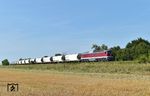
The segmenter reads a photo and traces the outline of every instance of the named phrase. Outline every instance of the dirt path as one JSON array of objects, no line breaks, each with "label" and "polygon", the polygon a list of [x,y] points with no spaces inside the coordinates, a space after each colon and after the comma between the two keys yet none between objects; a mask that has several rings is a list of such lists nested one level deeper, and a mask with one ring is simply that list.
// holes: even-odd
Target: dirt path
[{"label": "dirt path", "polygon": [[[140,76],[144,79],[140,79],[140,77],[136,76],[132,76],[132,78],[131,78],[127,76],[124,78],[118,78],[123,75],[109,75],[105,77],[105,75],[93,75],[89,74],[81,75],[83,74],[65,73],[50,72],[42,71],[37,71],[39,70],[34,71],[7,69],[0,68],[0,96],[150,96],[150,80],[146,78],[150,76],[144,77]],[[17,92],[7,92],[7,83],[18,83],[19,85],[19,91]]]}]

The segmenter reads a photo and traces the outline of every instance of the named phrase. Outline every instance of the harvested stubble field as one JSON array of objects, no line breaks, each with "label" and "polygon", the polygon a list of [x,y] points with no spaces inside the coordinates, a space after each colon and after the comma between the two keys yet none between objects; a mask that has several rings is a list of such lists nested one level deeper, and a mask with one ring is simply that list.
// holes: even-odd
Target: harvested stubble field
[{"label": "harvested stubble field", "polygon": [[[28,65],[24,68],[25,65],[2,67],[0,69],[0,96],[150,96],[150,79],[149,70],[147,70],[150,66],[149,64],[138,65],[134,64],[133,65],[123,64],[118,64],[110,65],[113,69],[114,68],[122,65],[122,67],[118,67],[115,72],[107,71],[105,70],[104,66],[108,68],[109,69],[107,63],[103,63],[98,65],[96,64],[96,70],[98,70],[98,66],[102,66],[104,71],[89,71],[90,67],[88,67],[86,71],[82,71],[79,69],[75,69],[72,71],[69,69],[65,71],[63,68],[66,69],[68,64],[66,64],[65,68],[63,64],[54,65],[42,65],[47,67],[41,67],[41,69],[38,69],[40,65]],[[7,83],[12,83],[10,82],[14,82],[19,84],[19,91],[17,92],[7,92]],[[79,67],[77,66],[88,66],[91,64],[82,65],[84,64],[79,64],[77,65],[72,65],[77,68]],[[126,72],[125,68],[123,72],[124,65],[128,68],[127,73]],[[57,68],[53,69],[51,68],[55,66],[56,67],[57,65]],[[32,66],[36,66],[33,69]],[[99,68],[99,70],[102,70],[102,68]],[[139,69],[139,72],[135,69]],[[51,67],[48,68],[48,66],[51,66]],[[133,67],[132,72],[131,70]],[[93,69],[93,67],[90,68]],[[93,66],[95,65],[90,65]]]}]

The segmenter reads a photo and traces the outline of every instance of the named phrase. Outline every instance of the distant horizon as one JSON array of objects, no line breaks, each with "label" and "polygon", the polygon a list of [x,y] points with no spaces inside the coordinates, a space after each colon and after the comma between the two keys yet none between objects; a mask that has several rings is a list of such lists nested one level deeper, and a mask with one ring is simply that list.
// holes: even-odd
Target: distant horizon
[{"label": "distant horizon", "polygon": [[140,37],[146,40],[150,41],[150,26],[149,28],[150,22],[150,1],[146,0],[128,0],[124,1],[116,0],[105,0],[107,1],[99,0],[76,0],[72,1],[68,0],[42,0],[44,1],[38,0],[24,0],[26,1],[15,0],[11,1],[5,0],[0,3],[0,31],[1,33],[0,38],[1,38],[0,42],[1,46],[0,51],[0,62],[4,59],[8,59],[10,61],[14,61],[20,58],[24,58],[29,57],[33,58],[37,57],[46,56],[44,55],[51,56],[57,53],[63,52],[66,53],[77,53],[89,51],[91,50],[92,44],[99,44],[97,45],[105,44],[109,47],[118,46],[118,45],[123,49],[127,43]]},{"label": "distant horizon", "polygon": [[[53,56],[58,53],[60,53],[64,54],[62,53],[67,54],[74,54],[88,52],[93,51],[92,47],[91,49],[92,45],[91,43],[91,46],[89,50],[82,52],[71,53],[59,52],[55,53],[51,55],[46,55],[34,57],[26,57],[22,58],[22,57],[18,58],[15,60],[9,61],[11,62],[15,62],[15,61],[20,59],[21,58],[23,59],[28,58],[37,58],[45,56]],[[120,48],[125,48],[125,47],[127,44],[128,43],[132,41],[131,39],[131,41],[127,42],[124,47],[123,47],[119,45],[111,46],[111,47],[109,46],[107,44],[108,48],[109,49],[112,47],[118,46],[122,47]],[[141,38],[150,42],[150,41],[146,39],[141,37],[138,37],[135,39],[132,40],[137,40],[137,39]],[[4,58],[6,59],[10,60],[8,58]],[[101,45],[104,44],[103,42]],[[92,43],[95,44],[97,43]],[[96,44],[99,45],[101,44]],[[4,60],[5,59],[3,59],[3,60]],[[0,62],[0,64],[1,64],[1,63]]]},{"label": "distant horizon", "polygon": [[[83,52],[69,53],[64,53],[62,52],[56,53],[52,55],[44,55],[40,57],[41,56],[35,57],[25,57],[21,59],[34,58],[41,58],[45,56],[50,56],[50,57],[55,55],[56,54],[60,54],[58,53],[63,54],[75,54],[79,53],[92,52],[94,50],[92,48],[88,51]],[[140,38],[144,39],[145,40],[147,39],[141,38],[143,37],[139,37],[137,38],[132,40],[126,43],[127,44],[123,47],[122,47],[120,45],[116,45],[116,46],[120,46],[121,47],[120,48],[125,48],[126,45],[130,42],[134,40],[136,40]],[[14,62],[20,59],[19,57],[17,60],[11,61],[9,62]],[[115,47],[115,46],[109,47],[108,45],[108,50],[113,47]],[[149,40],[146,41],[150,42]],[[92,45],[90,46],[92,47]],[[7,59],[6,57],[5,59]],[[97,43],[97,45],[98,45],[98,44]],[[102,45],[102,44],[101,43],[101,45]],[[107,45],[106,44],[106,46],[107,46]],[[1,64],[1,63],[0,62],[0,64]]]}]

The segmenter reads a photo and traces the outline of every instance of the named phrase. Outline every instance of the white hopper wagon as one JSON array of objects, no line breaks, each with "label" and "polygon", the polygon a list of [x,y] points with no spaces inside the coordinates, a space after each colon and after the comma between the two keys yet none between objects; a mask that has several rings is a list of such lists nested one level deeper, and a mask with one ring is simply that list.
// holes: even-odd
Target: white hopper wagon
[{"label": "white hopper wagon", "polygon": [[53,56],[52,58],[52,62],[56,63],[58,62],[62,62],[65,61],[61,58],[64,56]]},{"label": "white hopper wagon", "polygon": [[35,59],[31,58],[29,61],[30,64],[34,64],[35,63]]},{"label": "white hopper wagon", "polygon": [[36,58],[35,61],[35,63],[40,64],[38,63],[43,63],[42,60],[42,58]]},{"label": "white hopper wagon", "polygon": [[25,60],[21,60],[21,64],[25,64]]},{"label": "white hopper wagon", "polygon": [[79,54],[68,54],[70,55],[65,55],[65,61],[67,62],[76,61],[80,61],[80,57]]},{"label": "white hopper wagon", "polygon": [[45,63],[50,63],[51,61],[51,57],[45,56],[42,58],[42,62]]},{"label": "white hopper wagon", "polygon": [[30,59],[25,59],[25,64],[29,64],[30,63]]},{"label": "white hopper wagon", "polygon": [[19,59],[18,64],[21,64],[23,62],[20,60]]}]

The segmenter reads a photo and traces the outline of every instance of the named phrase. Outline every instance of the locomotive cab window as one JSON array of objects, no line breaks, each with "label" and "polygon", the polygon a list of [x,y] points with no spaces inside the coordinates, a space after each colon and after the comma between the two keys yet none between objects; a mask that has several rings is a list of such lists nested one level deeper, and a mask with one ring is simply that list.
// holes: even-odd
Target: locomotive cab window
[{"label": "locomotive cab window", "polygon": [[108,51],[107,54],[110,55],[111,55],[111,51]]}]

